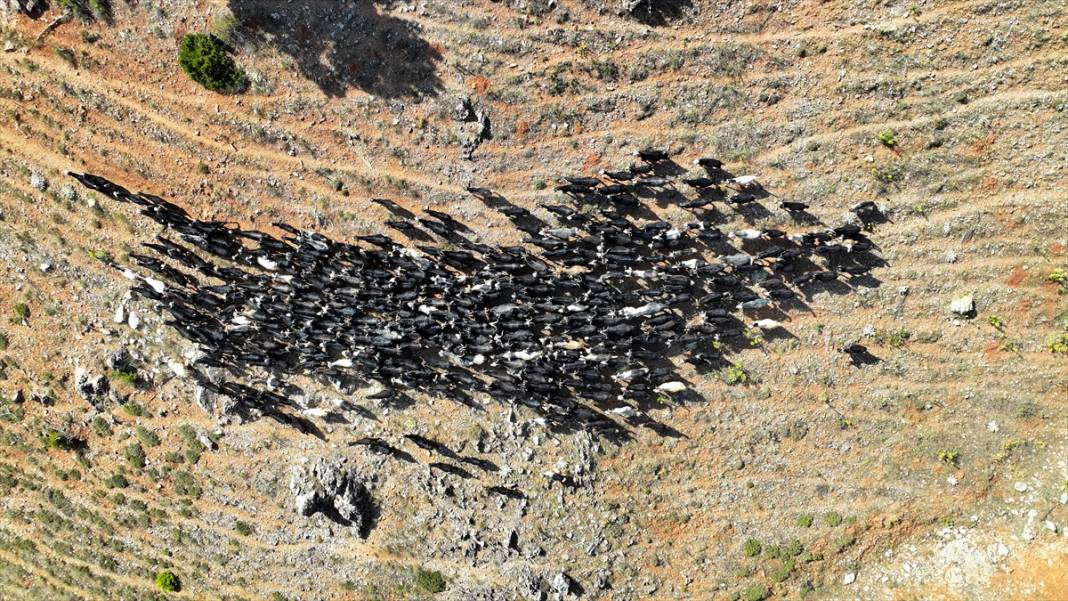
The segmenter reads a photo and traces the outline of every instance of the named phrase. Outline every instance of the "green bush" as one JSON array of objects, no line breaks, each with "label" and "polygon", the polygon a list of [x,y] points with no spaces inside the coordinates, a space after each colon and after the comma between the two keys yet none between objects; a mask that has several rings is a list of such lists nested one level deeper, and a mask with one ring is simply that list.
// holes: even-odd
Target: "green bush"
[{"label": "green bush", "polygon": [[843,522],[843,518],[839,513],[835,512],[829,512],[824,518],[824,522],[829,526],[835,527],[839,525]]},{"label": "green bush", "polygon": [[743,551],[746,557],[753,557],[760,554],[762,550],[762,545],[757,539],[748,539],[743,546]]},{"label": "green bush", "polygon": [[16,320],[20,321],[25,320],[30,316],[30,312],[29,308],[27,304],[23,302],[18,302],[20,303],[15,303],[13,308]]},{"label": "green bush", "polygon": [[143,469],[146,464],[146,454],[140,443],[134,443],[128,446],[127,446],[124,452],[124,457],[131,466],[138,469]]},{"label": "green bush", "polygon": [[48,449],[52,449],[69,450],[72,445],[71,440],[64,434],[56,430],[49,430],[43,438],[44,446]]},{"label": "green bush", "polygon": [[135,435],[142,444],[147,447],[156,447],[161,443],[160,438],[154,433],[148,430],[142,426],[138,426],[135,430]]},{"label": "green bush", "polygon": [[9,340],[5,333],[0,332],[0,350],[6,350],[9,345]]},{"label": "green bush", "polygon": [[162,571],[157,574],[155,580],[156,587],[165,592],[179,592],[181,589],[180,579],[171,571]]},{"label": "green bush", "polygon": [[122,406],[123,411],[130,415],[135,417],[139,417],[144,415],[144,408],[140,405],[134,402],[130,402],[123,405]]},{"label": "green bush", "polygon": [[117,380],[127,386],[132,387],[136,385],[137,381],[137,371],[130,369],[126,370],[114,370],[109,373],[109,378],[113,380]]},{"label": "green bush", "polygon": [[243,521],[238,521],[235,525],[235,530],[239,535],[244,536],[248,536],[254,533],[254,528],[249,524]]},{"label": "green bush", "polygon": [[895,133],[891,130],[885,130],[878,133],[879,142],[888,147],[894,147],[898,144]]},{"label": "green bush", "polygon": [[180,43],[179,64],[184,73],[194,81],[208,89],[220,93],[236,93],[247,84],[247,77],[226,52],[221,44],[208,34],[190,33],[185,36]]},{"label": "green bush", "polygon": [[770,596],[770,592],[766,585],[760,584],[753,584],[744,589],[742,596],[743,601],[763,601]]},{"label": "green bush", "polygon": [[798,517],[798,526],[805,528],[811,527],[813,523],[813,516],[809,514],[804,514]]},{"label": "green bush", "polygon": [[92,421],[92,426],[97,435],[101,437],[110,437],[112,434],[112,429],[109,423],[103,418],[98,416]]},{"label": "green bush", "polygon": [[440,571],[429,571],[420,568],[416,574],[416,585],[420,588],[432,594],[444,591],[446,587],[446,580]]}]

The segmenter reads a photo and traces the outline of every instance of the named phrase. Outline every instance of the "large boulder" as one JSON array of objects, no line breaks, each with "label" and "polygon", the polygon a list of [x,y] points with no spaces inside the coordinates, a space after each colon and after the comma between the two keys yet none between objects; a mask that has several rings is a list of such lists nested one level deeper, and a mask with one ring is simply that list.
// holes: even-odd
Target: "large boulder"
[{"label": "large boulder", "polygon": [[362,478],[352,470],[345,468],[340,461],[321,458],[308,465],[294,468],[290,482],[290,489],[293,495],[295,508],[298,513],[306,517],[319,513],[339,524],[353,528],[362,537],[366,537],[372,524],[375,510],[373,500]]}]

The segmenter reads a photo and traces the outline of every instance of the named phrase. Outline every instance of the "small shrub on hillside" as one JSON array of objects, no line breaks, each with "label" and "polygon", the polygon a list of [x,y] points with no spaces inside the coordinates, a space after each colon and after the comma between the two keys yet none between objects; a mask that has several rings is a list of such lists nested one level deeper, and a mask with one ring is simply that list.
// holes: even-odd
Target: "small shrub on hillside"
[{"label": "small shrub on hillside", "polygon": [[1060,293],[1068,292],[1068,271],[1061,268],[1055,268],[1047,276],[1047,281],[1053,283],[1058,284]]},{"label": "small shrub on hillside", "polygon": [[421,568],[417,571],[415,581],[417,586],[425,591],[434,594],[444,591],[446,587],[446,580],[440,571],[429,571]]},{"label": "small shrub on hillside", "polygon": [[116,380],[129,387],[134,387],[137,382],[137,371],[130,369],[126,370],[114,370],[110,372],[109,379]]},{"label": "small shrub on hillside", "polygon": [[809,514],[804,514],[798,517],[798,526],[805,528],[811,527],[813,523],[813,516]]},{"label": "small shrub on hillside", "polygon": [[757,539],[748,539],[743,546],[743,551],[746,557],[753,557],[760,554],[762,550],[762,545]]},{"label": "small shrub on hillside", "polygon": [[9,346],[9,340],[5,333],[0,332],[0,350],[6,350]]},{"label": "small shrub on hillside", "polygon": [[135,431],[136,436],[141,443],[147,447],[155,447],[159,445],[161,441],[157,435],[142,426],[138,426]]},{"label": "small shrub on hillside", "polygon": [[243,521],[238,521],[235,525],[235,530],[239,535],[244,536],[248,536],[253,534],[254,530],[253,526]]},{"label": "small shrub on hillside", "polygon": [[179,592],[181,589],[180,579],[171,571],[162,571],[157,574],[155,578],[155,584],[162,592]]},{"label": "small shrub on hillside", "polygon": [[742,597],[743,601],[763,601],[769,597],[771,593],[765,585],[757,583],[758,584],[752,584],[745,588],[742,593]]},{"label": "small shrub on hillside", "polygon": [[903,347],[909,338],[911,338],[911,333],[907,330],[902,328],[898,330],[877,330],[874,337],[877,342],[895,349]]},{"label": "small shrub on hillside", "polygon": [[837,512],[830,512],[824,517],[824,521],[826,525],[834,527],[840,525],[843,520],[842,516]]},{"label": "small shrub on hillside", "polygon": [[181,40],[179,54],[179,64],[184,73],[194,81],[208,89],[220,93],[234,93],[239,91],[247,84],[247,77],[216,39],[208,35],[195,33],[189,33]]},{"label": "small shrub on hillside", "polygon": [[1049,351],[1055,354],[1068,354],[1068,333],[1064,333],[1048,342],[1046,346]]},{"label": "small shrub on hillside", "polygon": [[881,144],[888,147],[893,147],[897,146],[898,142],[896,138],[895,132],[891,130],[885,130],[878,133],[878,138]]},{"label": "small shrub on hillside", "polygon": [[992,327],[1000,332],[1004,332],[1004,323],[1002,319],[997,315],[991,315],[987,316],[987,321]]},{"label": "small shrub on hillside", "polygon": [[30,314],[29,308],[27,304],[23,302],[19,302],[14,304],[13,309],[16,321],[24,321],[29,318]]},{"label": "small shrub on hillside", "polygon": [[122,406],[123,411],[130,415],[135,417],[139,417],[144,415],[144,408],[139,404],[130,402],[123,405]]},{"label": "small shrub on hillside", "polygon": [[748,383],[749,376],[742,366],[733,363],[726,371],[725,378],[726,383],[732,385]]},{"label": "small shrub on hillside", "polygon": [[110,437],[113,432],[109,423],[103,418],[98,416],[92,421],[92,426],[96,434],[101,437]]},{"label": "small shrub on hillside", "polygon": [[124,457],[131,466],[137,469],[143,469],[146,464],[146,454],[140,443],[133,443],[124,449]]},{"label": "small shrub on hillside", "polygon": [[44,435],[43,440],[44,446],[48,449],[52,449],[69,450],[72,446],[72,441],[64,434],[56,430],[50,430]]},{"label": "small shrub on hillside", "polygon": [[959,461],[959,452],[955,450],[948,449],[944,449],[939,452],[939,460],[944,463],[951,465],[956,465]]}]

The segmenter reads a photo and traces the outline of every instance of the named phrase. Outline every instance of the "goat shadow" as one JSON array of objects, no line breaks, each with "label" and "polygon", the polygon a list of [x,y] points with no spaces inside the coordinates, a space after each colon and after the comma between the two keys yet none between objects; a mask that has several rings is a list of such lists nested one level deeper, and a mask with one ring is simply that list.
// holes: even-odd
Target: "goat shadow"
[{"label": "goat shadow", "polygon": [[229,0],[229,7],[240,26],[240,37],[253,44],[273,47],[292,58],[299,73],[319,86],[326,96],[343,97],[351,87],[384,98],[436,96],[444,86],[436,71],[436,64],[441,58],[440,50],[420,37],[418,24],[388,15],[379,5],[390,6],[389,0],[345,2],[310,0],[299,2],[276,0]]}]

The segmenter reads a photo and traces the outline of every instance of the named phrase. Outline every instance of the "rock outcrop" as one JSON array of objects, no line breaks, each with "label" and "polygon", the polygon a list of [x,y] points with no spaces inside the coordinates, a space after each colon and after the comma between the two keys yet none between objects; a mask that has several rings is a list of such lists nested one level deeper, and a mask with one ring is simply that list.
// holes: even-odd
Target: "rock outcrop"
[{"label": "rock outcrop", "polygon": [[365,484],[365,480],[351,470],[344,467],[340,461],[321,458],[307,466],[299,466],[294,469],[290,482],[290,489],[294,497],[294,505],[298,513],[306,517],[319,513],[339,524],[353,528],[362,538],[367,535],[374,519],[375,509],[372,497]]}]

